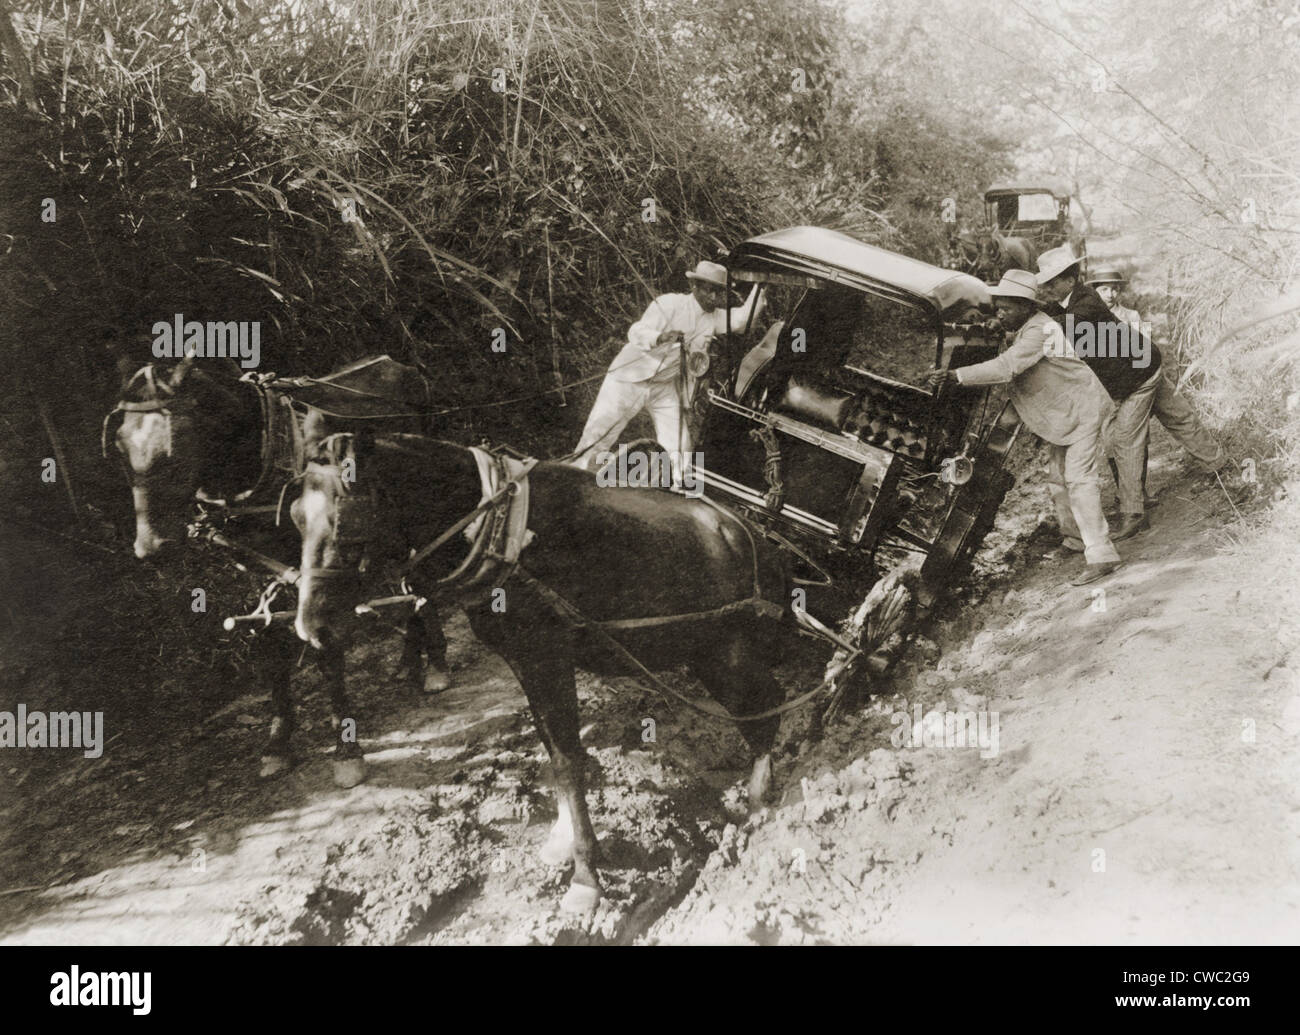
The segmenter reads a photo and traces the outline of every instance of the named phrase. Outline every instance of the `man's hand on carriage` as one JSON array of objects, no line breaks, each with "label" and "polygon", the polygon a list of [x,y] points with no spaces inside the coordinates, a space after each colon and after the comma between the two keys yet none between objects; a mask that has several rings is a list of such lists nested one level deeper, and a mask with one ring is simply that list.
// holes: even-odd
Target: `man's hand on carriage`
[{"label": "man's hand on carriage", "polygon": [[656,340],[656,345],[674,344],[684,342],[684,332],[677,330],[665,330],[660,332]]},{"label": "man's hand on carriage", "polygon": [[945,368],[934,368],[927,372],[926,381],[931,390],[938,392],[949,386],[954,386],[959,383],[955,371]]}]

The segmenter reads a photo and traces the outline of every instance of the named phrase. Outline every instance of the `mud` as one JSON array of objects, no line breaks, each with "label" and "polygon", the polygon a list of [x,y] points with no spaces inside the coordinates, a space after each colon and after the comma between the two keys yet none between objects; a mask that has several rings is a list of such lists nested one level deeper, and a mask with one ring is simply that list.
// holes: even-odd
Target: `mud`
[{"label": "mud", "polygon": [[[785,722],[774,776],[780,800],[751,818],[744,802],[745,752],[736,732],[628,681],[579,676],[593,820],[600,840],[605,898],[591,917],[560,914],[568,874],[537,857],[556,812],[544,758],[516,683],[502,662],[475,642],[462,616],[447,622],[454,688],[426,700],[385,674],[397,664],[397,643],[378,634],[351,652],[368,780],[347,791],[331,784],[327,703],[310,668],[296,675],[301,763],[279,782],[259,783],[256,756],[270,717],[266,700],[242,696],[187,722],[158,687],[154,719],[124,728],[95,765],[13,759],[3,773],[0,918],[3,943],[409,944],[990,942],[1037,941],[1285,940],[1298,932],[1296,771],[1300,691],[1277,646],[1288,639],[1275,562],[1227,554],[1220,526],[1234,514],[1213,489],[1192,482],[1161,436],[1151,479],[1161,498],[1150,531],[1121,546],[1128,564],[1105,585],[1105,611],[1091,592],[1063,584],[1080,561],[1045,544],[1047,494],[1037,473],[1013,490],[965,588],[930,617],[896,671],[861,709],[810,743],[804,713]],[[998,748],[929,745],[912,724],[931,710],[998,714]],[[822,650],[794,651],[777,676],[794,693],[819,679]],[[688,694],[703,691],[679,672],[667,678]],[[906,731],[919,734],[915,748],[895,743]],[[1037,469],[1029,445],[1019,463]]]}]

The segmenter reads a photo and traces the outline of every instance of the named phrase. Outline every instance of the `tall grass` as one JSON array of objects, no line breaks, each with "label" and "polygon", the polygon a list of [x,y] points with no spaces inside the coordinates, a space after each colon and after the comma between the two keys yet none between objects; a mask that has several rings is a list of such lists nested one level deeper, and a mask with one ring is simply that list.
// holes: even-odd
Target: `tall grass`
[{"label": "tall grass", "polygon": [[[263,369],[314,373],[379,350],[421,367],[435,383],[448,437],[494,435],[549,453],[570,445],[597,385],[559,393],[557,385],[598,377],[620,336],[656,292],[680,286],[682,270],[753,233],[798,220],[833,222],[908,250],[935,233],[924,212],[902,232],[888,208],[915,209],[919,199],[891,184],[913,182],[948,142],[940,133],[913,154],[897,148],[914,118],[904,105],[871,125],[858,118],[842,73],[848,41],[834,5],[810,0],[760,0],[699,5],[683,0],[346,0],[221,0],[22,0],[12,6],[20,55],[6,47],[0,122],[0,197],[8,217],[0,268],[1,350],[19,392],[0,405],[17,457],[49,453],[31,396],[44,398],[81,481],[109,492],[97,454],[98,415],[112,401],[118,369],[148,359],[152,324],[179,312],[194,319],[261,320]],[[972,182],[1000,159],[996,140],[950,147],[967,158]],[[795,69],[810,85],[793,91]]]}]

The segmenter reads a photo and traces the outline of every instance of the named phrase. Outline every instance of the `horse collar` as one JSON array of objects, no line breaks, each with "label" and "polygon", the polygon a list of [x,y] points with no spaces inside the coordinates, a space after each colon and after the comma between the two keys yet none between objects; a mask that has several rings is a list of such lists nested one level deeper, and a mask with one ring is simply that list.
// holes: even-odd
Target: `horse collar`
[{"label": "horse collar", "polygon": [[534,458],[521,461],[476,447],[469,447],[478,467],[482,493],[479,516],[465,529],[464,535],[471,545],[469,554],[453,572],[438,581],[438,590],[443,593],[468,594],[501,587],[514,573],[522,552],[536,536],[527,528],[530,506],[529,475],[537,462]]}]

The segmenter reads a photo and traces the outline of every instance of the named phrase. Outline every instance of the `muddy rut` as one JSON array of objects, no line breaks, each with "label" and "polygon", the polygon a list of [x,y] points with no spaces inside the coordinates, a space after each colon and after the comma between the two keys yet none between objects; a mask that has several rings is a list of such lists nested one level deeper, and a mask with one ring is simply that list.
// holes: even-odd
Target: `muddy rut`
[{"label": "muddy rut", "polygon": [[[455,617],[447,625],[455,686],[427,700],[392,678],[398,643],[378,632],[349,655],[369,778],[346,792],[330,782],[327,707],[310,668],[297,674],[302,762],[279,782],[259,783],[256,755],[269,719],[266,700],[242,696],[192,723],[138,723],[96,765],[0,774],[7,784],[0,925],[5,943],[450,944],[1080,940],[1122,934],[1158,939],[1201,916],[1207,932],[1230,911],[1295,884],[1294,813],[1267,806],[1295,800],[1281,777],[1294,762],[1295,737],[1271,733],[1281,681],[1230,676],[1259,665],[1283,631],[1252,622],[1251,582],[1216,559],[1215,530],[1231,513],[1209,488],[1189,480],[1161,437],[1152,484],[1162,493],[1154,530],[1124,546],[1129,563],[1108,591],[1109,612],[1060,583],[1071,562],[1043,541],[1046,493],[1037,473],[1014,489],[966,587],[932,616],[896,672],[861,711],[810,744],[804,715],[786,721],[776,760],[780,803],[751,818],[743,802],[743,744],[733,730],[656,696],[633,681],[579,676],[592,812],[604,858],[605,898],[594,916],[574,919],[557,912],[568,874],[537,856],[555,813],[544,757],[514,677]],[[1001,720],[998,750],[902,748],[893,740],[917,707],[996,710]],[[1241,630],[1211,658],[1205,631],[1231,575]],[[810,645],[776,673],[792,692],[816,683],[823,653]],[[1247,753],[1232,746],[1245,710],[1266,730]],[[1243,839],[1217,814],[1247,814],[1253,832]],[[1288,892],[1271,923],[1294,923],[1296,899]],[[1164,926],[1137,904],[1149,899],[1156,880]],[[1185,789],[1208,786],[1212,816]],[[703,691],[681,672],[669,678],[689,694]],[[1092,871],[1100,848],[1111,869]]]}]

